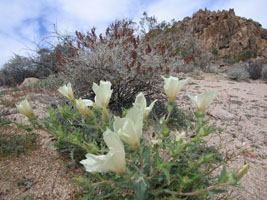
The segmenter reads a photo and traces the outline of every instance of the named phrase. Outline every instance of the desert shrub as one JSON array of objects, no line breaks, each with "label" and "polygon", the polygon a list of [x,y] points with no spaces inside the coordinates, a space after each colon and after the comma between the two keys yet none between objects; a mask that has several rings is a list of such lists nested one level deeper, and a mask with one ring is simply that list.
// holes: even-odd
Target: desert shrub
[{"label": "desert shrub", "polygon": [[267,67],[265,67],[262,69],[261,76],[263,80],[267,80]]},{"label": "desert shrub", "polygon": [[33,77],[42,79],[47,77],[52,74],[54,74],[58,72],[58,67],[56,66],[57,58],[53,50],[50,50],[46,48],[43,48],[38,51],[37,50],[36,56],[29,57],[19,56],[21,55],[16,55],[3,65],[3,67],[0,71],[0,85],[6,85],[13,86],[19,84],[23,82],[25,78]]},{"label": "desert shrub", "polygon": [[247,81],[249,78],[249,74],[245,68],[246,67],[234,67],[230,68],[229,70],[227,70],[226,74],[227,72],[227,77],[230,79],[238,81],[243,81],[241,80]]},{"label": "desert shrub", "polygon": [[225,55],[224,58],[224,62],[230,64],[232,64],[240,62],[240,61],[245,62],[253,58],[256,58],[258,54],[256,51],[246,50],[248,51],[245,51],[237,55]]},{"label": "desert shrub", "polygon": [[32,62],[29,58],[17,55],[16,55],[12,58],[9,61],[3,65],[3,67],[0,71],[0,77],[2,85],[14,85],[22,83],[25,78],[31,77],[35,77],[34,70],[34,66]]},{"label": "desert shrub", "polygon": [[249,62],[245,67],[248,72],[251,79],[255,80],[260,78],[261,76],[261,74],[263,66],[263,60],[257,60],[253,62]]},{"label": "desert shrub", "polygon": [[42,48],[37,51],[37,55],[31,59],[35,66],[34,68],[35,76],[38,78],[45,78],[52,74],[54,74],[58,72],[58,69],[56,65],[57,59],[56,54],[55,56],[54,50],[51,50],[47,48]]},{"label": "desert shrub", "polygon": [[93,82],[99,83],[100,80],[106,80],[112,83],[113,94],[110,104],[111,109],[119,111],[121,107],[128,108],[134,100],[137,92],[145,91],[147,97],[153,95],[157,90],[156,86],[160,79],[160,74],[168,74],[175,70],[169,64],[170,61],[165,57],[166,44],[158,44],[155,48],[151,45],[149,35],[142,38],[134,33],[134,23],[130,21],[118,21],[107,28],[105,36],[101,34],[97,37],[93,28],[90,33],[84,34],[76,31],[76,45],[73,41],[69,44],[73,51],[73,56],[61,56],[61,62],[63,70],[61,74],[65,79],[75,85],[75,93],[80,96],[92,99],[94,95],[91,88]]},{"label": "desert shrub", "polygon": [[219,71],[219,70],[218,66],[214,65],[210,65],[206,68],[206,72],[211,73],[216,73],[216,75]]}]

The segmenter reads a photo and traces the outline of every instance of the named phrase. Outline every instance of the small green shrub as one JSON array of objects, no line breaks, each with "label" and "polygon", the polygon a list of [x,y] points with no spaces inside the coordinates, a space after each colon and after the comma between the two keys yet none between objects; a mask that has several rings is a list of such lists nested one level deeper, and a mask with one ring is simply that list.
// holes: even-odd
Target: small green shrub
[{"label": "small green shrub", "polygon": [[245,66],[245,67],[249,74],[251,79],[255,80],[260,78],[261,76],[261,74],[263,66],[263,60],[257,60],[253,62],[249,62],[248,65]]},{"label": "small green shrub", "polygon": [[0,136],[0,156],[19,156],[20,154],[24,154],[30,152],[28,151],[36,149],[37,145],[36,143],[37,135],[34,133],[19,135],[7,133],[2,133]]},{"label": "small green shrub", "polygon": [[227,70],[226,74],[227,72],[227,77],[230,79],[238,81],[248,81],[249,79],[249,74],[245,68],[243,67],[234,67],[230,68],[229,70]]}]

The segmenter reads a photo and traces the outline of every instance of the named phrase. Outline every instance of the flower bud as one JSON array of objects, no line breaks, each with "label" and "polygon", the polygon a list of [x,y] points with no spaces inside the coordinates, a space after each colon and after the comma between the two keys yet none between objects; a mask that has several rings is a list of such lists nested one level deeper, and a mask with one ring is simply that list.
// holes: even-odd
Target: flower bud
[{"label": "flower bud", "polygon": [[63,86],[58,89],[59,92],[68,99],[70,100],[74,100],[74,95],[72,90],[71,83],[67,83],[69,84]]},{"label": "flower bud", "polygon": [[146,120],[148,118],[149,114],[153,108],[154,105],[157,100],[155,100],[151,103],[149,107],[147,107],[147,104],[146,99],[143,93],[141,93],[143,92],[139,93],[136,97],[134,105],[136,107],[138,107],[143,114],[144,120]]},{"label": "flower bud", "polygon": [[19,112],[24,115],[31,119],[34,116],[33,111],[31,106],[27,100],[25,100],[21,101],[18,105],[17,103],[16,106]]}]

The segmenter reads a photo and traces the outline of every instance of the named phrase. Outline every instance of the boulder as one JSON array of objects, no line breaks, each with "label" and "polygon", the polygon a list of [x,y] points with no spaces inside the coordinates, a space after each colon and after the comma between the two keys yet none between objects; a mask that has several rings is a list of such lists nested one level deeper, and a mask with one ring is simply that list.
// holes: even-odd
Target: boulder
[{"label": "boulder", "polygon": [[19,88],[31,86],[35,84],[40,82],[40,79],[32,77],[24,79],[23,83],[20,84]]}]

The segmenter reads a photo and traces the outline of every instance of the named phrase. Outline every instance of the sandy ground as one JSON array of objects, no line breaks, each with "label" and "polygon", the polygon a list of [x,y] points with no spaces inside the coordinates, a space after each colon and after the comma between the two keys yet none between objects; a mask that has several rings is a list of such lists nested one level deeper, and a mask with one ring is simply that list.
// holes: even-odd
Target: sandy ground
[{"label": "sandy ground", "polygon": [[[258,200],[267,200],[267,84],[262,81],[240,82],[231,81],[226,79],[224,74],[219,74],[201,74],[197,76],[192,76],[185,88],[177,98],[178,105],[184,108],[194,108],[194,106],[185,94],[191,94],[195,95],[208,90],[218,91],[219,95],[213,104],[209,107],[209,112],[212,123],[219,128],[223,128],[221,134],[207,139],[210,144],[217,144],[220,140],[224,152],[234,153],[235,159],[228,164],[228,169],[237,169],[241,167],[246,163],[250,163],[250,168],[248,173],[241,181],[241,185],[245,187],[247,192],[242,190],[234,191],[237,195],[235,199]],[[79,176],[83,173],[83,169],[68,169],[69,162],[61,159],[55,152],[49,140],[49,136],[43,132],[37,132],[40,136],[38,140],[42,146],[38,149],[27,155],[23,155],[17,158],[0,158],[0,199],[17,199],[27,196],[37,199],[74,199],[78,189],[73,182],[71,178]],[[43,114],[47,103],[56,100],[49,94],[41,95],[30,92],[26,95],[34,106],[35,110],[38,114]],[[20,120],[26,119],[18,113],[15,108],[10,108],[8,117]],[[22,179],[29,185],[26,189],[17,183]],[[0,98],[11,98],[8,93]],[[4,89],[0,87],[0,91]]]}]

